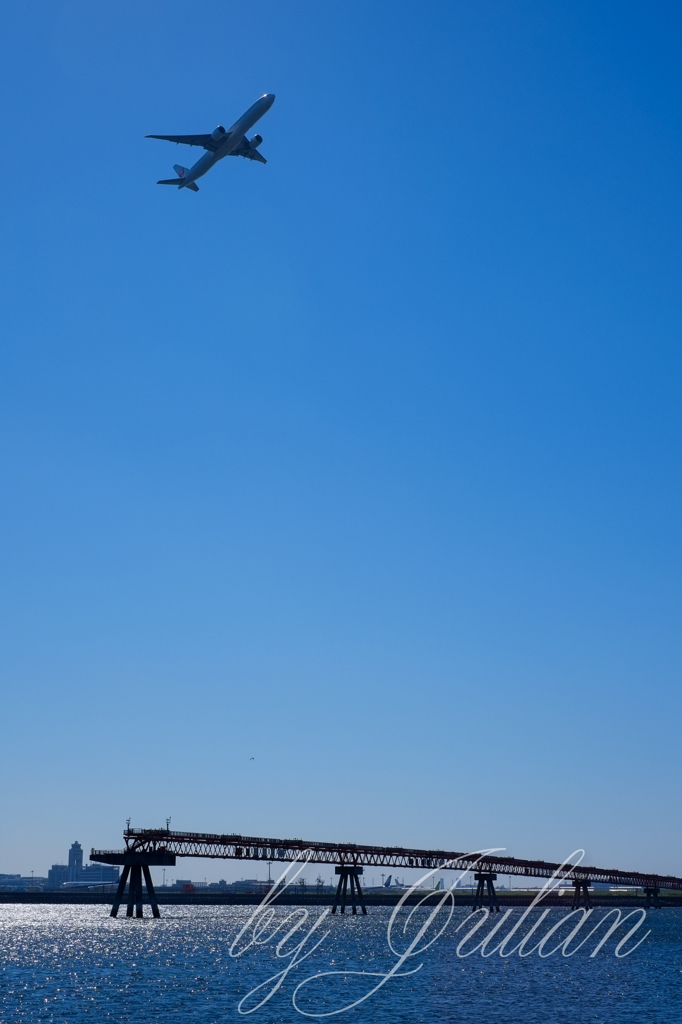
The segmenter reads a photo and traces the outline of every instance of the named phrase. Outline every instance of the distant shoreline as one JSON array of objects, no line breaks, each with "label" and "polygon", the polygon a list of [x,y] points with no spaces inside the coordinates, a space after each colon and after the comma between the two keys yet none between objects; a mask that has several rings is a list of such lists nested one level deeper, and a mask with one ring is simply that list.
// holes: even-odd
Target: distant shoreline
[{"label": "distant shoreline", "polygon": [[[0,892],[0,904],[111,905],[114,893],[55,892]],[[256,893],[168,893],[157,890],[158,905],[199,906],[229,905],[234,906],[259,905],[264,895]],[[646,896],[601,892],[591,894],[592,907],[644,907]],[[316,905],[329,907],[333,902],[333,895],[328,893],[285,893],[276,898],[273,905],[304,906]],[[538,892],[521,891],[517,893],[499,893],[498,902],[499,907],[528,906],[533,900]],[[395,906],[401,897],[401,893],[365,893],[365,906]],[[570,910],[572,906],[572,896],[559,896],[553,895],[542,899],[541,907],[562,907]],[[661,908],[682,908],[682,893],[660,893]],[[464,907],[473,907],[473,895],[467,892],[456,892],[454,905]],[[406,898],[406,904],[414,905],[424,897],[424,891]],[[352,913],[352,908],[346,903],[346,914]],[[144,904],[149,904],[145,892]],[[436,889],[432,896],[441,895]]]}]

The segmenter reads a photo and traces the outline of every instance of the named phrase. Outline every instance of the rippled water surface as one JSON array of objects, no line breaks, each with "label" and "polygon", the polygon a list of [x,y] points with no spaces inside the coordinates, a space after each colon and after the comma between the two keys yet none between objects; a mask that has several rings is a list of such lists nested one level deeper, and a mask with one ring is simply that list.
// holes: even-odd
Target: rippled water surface
[{"label": "rippled water surface", "polygon": [[[266,981],[287,967],[293,957],[276,957],[275,944],[285,933],[232,959],[229,945],[255,908],[227,907],[162,907],[162,920],[111,919],[103,906],[75,907],[0,905],[0,1020],[3,1024],[44,1021],[96,1021],[193,1022],[197,1024],[244,1019],[238,1005],[255,987],[267,983],[241,1007],[250,1011],[274,986]],[[387,1024],[451,1021],[481,1024],[537,1024],[584,1022],[682,1024],[682,911],[651,911],[634,941],[650,928],[651,935],[628,958],[616,959],[613,939],[592,959],[596,939],[567,960],[559,954],[543,960],[537,956],[483,959],[478,953],[461,960],[455,952],[463,933],[454,933],[468,912],[458,909],[444,933],[425,952],[405,962],[402,971],[424,965],[411,976],[393,978],[359,1006],[331,1019]],[[291,1003],[295,988],[304,980],[324,971],[389,972],[397,962],[387,945],[388,909],[371,907],[369,917],[328,917],[299,951],[303,957],[321,937],[320,946],[292,968],[272,997],[247,1018],[268,1023],[305,1020],[304,1014],[328,1014],[360,998],[381,980],[374,975],[338,974],[320,978],[298,990],[298,1009]],[[402,951],[426,918],[424,911],[416,912],[405,934],[397,928],[395,942]],[[286,953],[302,940],[324,908],[310,908],[303,927],[279,952]],[[263,941],[288,914],[303,915],[297,908],[278,908]],[[542,932],[558,920],[559,911],[552,911]]]}]

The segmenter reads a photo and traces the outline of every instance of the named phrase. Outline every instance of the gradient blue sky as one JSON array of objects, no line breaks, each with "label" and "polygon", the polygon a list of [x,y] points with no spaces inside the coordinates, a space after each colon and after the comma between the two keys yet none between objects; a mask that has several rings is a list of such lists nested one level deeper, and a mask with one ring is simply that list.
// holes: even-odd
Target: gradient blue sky
[{"label": "gradient blue sky", "polygon": [[[682,873],[679,805],[681,636],[680,323],[680,12],[676,2],[271,2],[28,2],[6,8],[0,42],[5,160],[1,227],[0,528],[2,709],[0,871],[45,871],[78,838],[84,847],[120,845],[124,821],[220,831],[468,849],[503,845],[513,854],[560,859],[580,845],[593,863]],[[198,196],[155,185],[200,152],[142,138],[147,133],[204,132],[231,122],[266,90],[278,98],[259,126],[268,166],[227,159],[202,180]],[[178,875],[241,877],[243,866],[179,867]]]}]

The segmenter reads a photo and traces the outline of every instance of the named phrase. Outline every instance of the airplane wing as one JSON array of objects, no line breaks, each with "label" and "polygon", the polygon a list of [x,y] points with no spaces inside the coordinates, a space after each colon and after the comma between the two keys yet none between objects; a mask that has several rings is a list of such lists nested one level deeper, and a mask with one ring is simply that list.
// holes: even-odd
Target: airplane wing
[{"label": "airplane wing", "polygon": [[258,150],[251,147],[246,139],[244,139],[239,147],[231,152],[229,155],[236,156],[241,156],[251,160],[254,160],[265,164],[267,161],[258,151]]},{"label": "airplane wing", "polygon": [[210,134],[204,134],[202,135],[148,135],[144,137],[159,139],[174,142],[177,144],[186,144],[192,146],[199,146],[209,150],[215,150],[217,146]]}]

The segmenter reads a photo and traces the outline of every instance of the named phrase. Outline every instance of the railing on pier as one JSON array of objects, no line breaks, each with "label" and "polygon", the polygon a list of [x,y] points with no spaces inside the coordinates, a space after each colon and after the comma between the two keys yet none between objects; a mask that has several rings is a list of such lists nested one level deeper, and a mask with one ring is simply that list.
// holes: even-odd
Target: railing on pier
[{"label": "railing on pier", "polygon": [[115,853],[130,855],[159,855],[290,862],[305,855],[309,862],[345,866],[383,866],[398,869],[412,868],[427,870],[438,868],[515,876],[548,878],[554,875],[560,879],[583,885],[595,882],[648,889],[682,890],[682,879],[677,877],[583,866],[566,865],[486,854],[363,845],[346,843],[328,843],[298,839],[279,839],[245,836],[234,834],[205,834],[163,829],[128,828],[124,831],[125,851],[92,851],[91,860],[104,860]]}]

